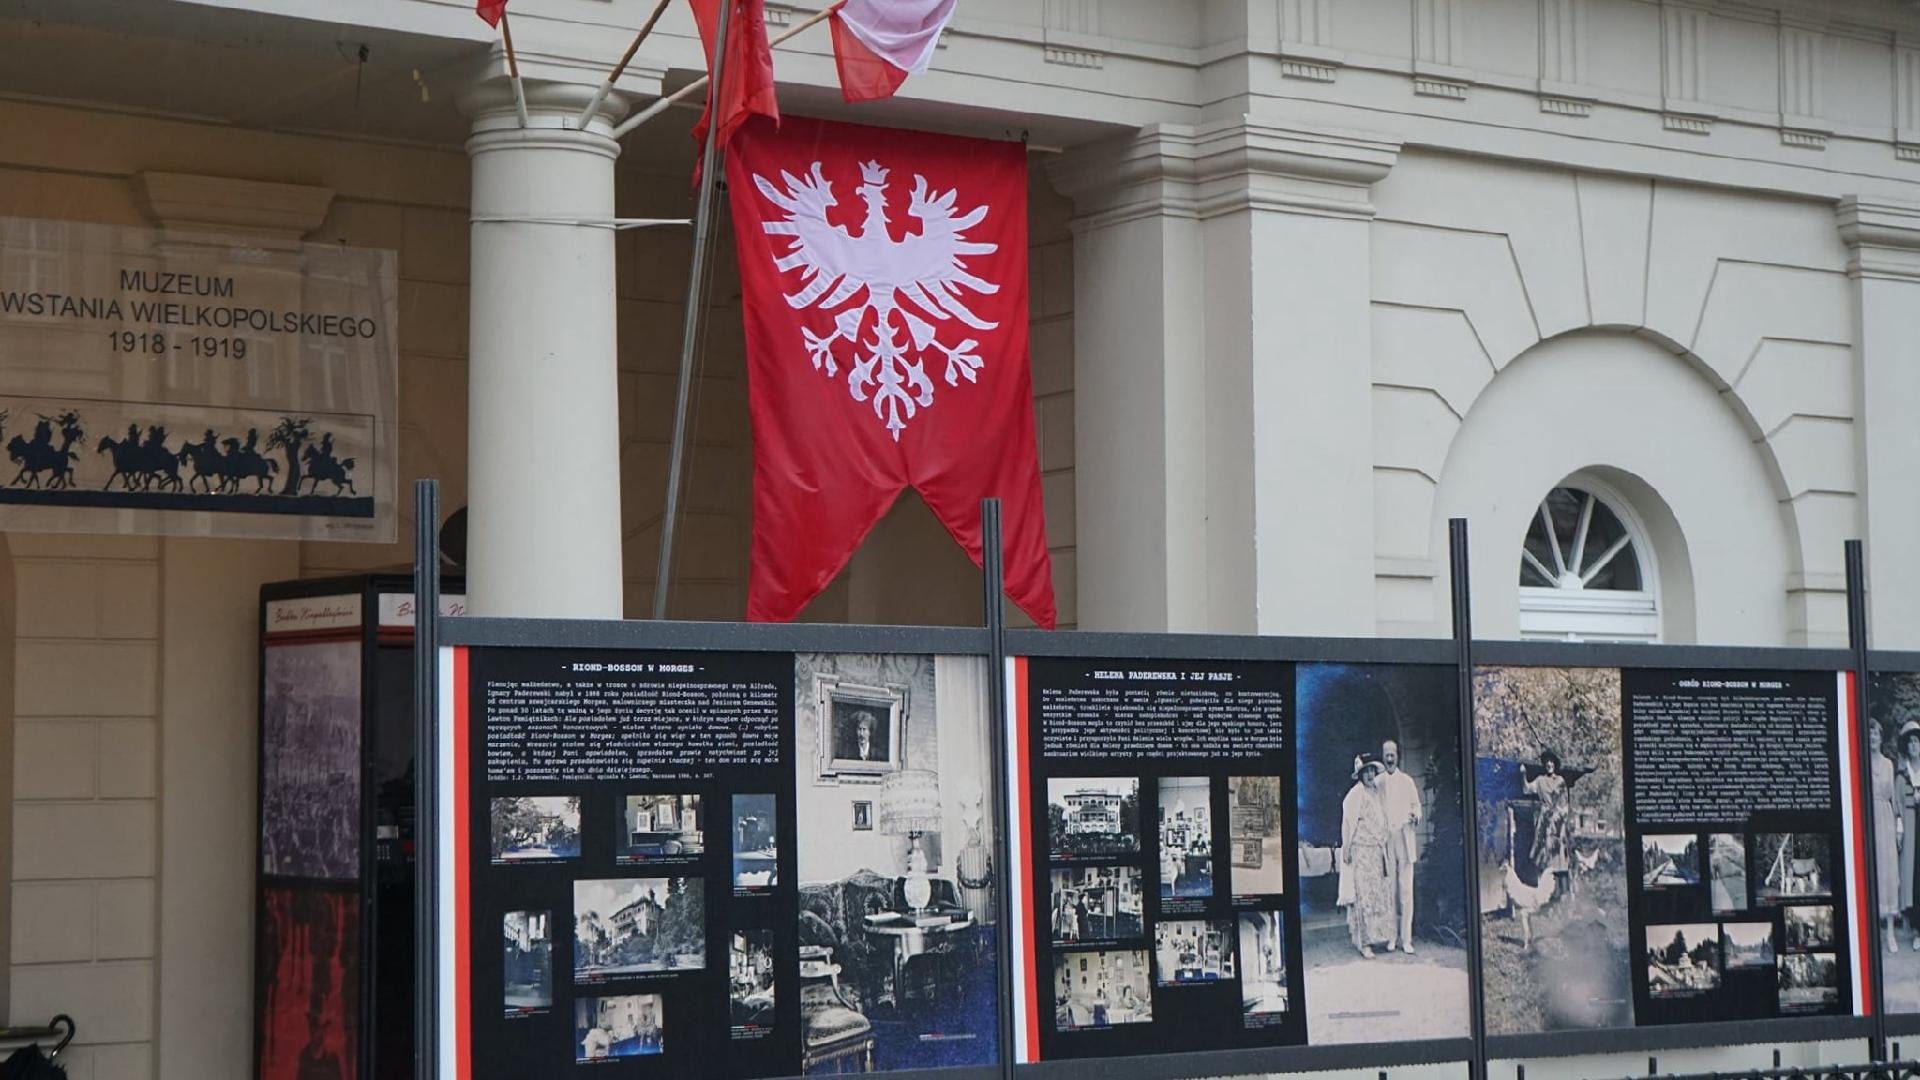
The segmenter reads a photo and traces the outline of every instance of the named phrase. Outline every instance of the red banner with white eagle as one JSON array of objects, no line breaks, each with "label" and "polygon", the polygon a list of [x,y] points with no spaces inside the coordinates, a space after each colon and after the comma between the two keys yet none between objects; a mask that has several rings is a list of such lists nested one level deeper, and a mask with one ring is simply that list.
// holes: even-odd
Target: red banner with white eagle
[{"label": "red banner with white eagle", "polygon": [[1041,627],[1055,625],[1055,605],[1044,525],[1028,353],[1025,153],[1015,144],[787,117],[779,126],[758,117],[743,126],[728,151],[726,164],[743,296],[754,446],[754,531],[747,617],[759,621],[792,620],[833,578],[905,487],[913,486],[977,566],[982,562],[980,499],[1002,499],[1007,594]]}]

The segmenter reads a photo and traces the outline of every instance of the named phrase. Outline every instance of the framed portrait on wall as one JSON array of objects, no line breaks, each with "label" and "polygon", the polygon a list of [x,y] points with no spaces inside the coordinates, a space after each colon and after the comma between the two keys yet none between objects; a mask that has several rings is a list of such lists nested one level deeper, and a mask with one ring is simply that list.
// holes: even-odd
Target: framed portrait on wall
[{"label": "framed portrait on wall", "polygon": [[821,719],[818,741],[818,775],[821,781],[876,783],[885,775],[901,769],[910,689],[904,684],[870,685],[843,681],[831,676],[820,676],[816,683],[816,715]]}]

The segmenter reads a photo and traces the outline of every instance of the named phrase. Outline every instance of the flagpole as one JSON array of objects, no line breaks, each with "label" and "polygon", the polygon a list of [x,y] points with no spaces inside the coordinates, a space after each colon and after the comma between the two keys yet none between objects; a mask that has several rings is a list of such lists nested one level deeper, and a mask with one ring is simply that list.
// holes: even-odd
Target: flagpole
[{"label": "flagpole", "polygon": [[515,98],[516,109],[519,126],[523,129],[529,127],[529,117],[523,85],[517,62],[517,58],[512,39],[508,15],[503,7],[500,13],[500,27],[503,37],[510,78]]},{"label": "flagpole", "polygon": [[649,36],[672,0],[658,0],[656,6],[633,40],[580,115],[575,126],[584,130],[597,110],[603,103],[643,42]]},{"label": "flagpole", "polygon": [[652,615],[655,620],[665,619],[682,476],[688,408],[697,333],[703,300],[702,285],[706,262],[718,144],[718,134],[723,118],[717,115],[728,32],[733,15],[733,0],[724,0],[715,35],[714,51],[709,67],[712,77],[707,128],[702,147],[702,166],[694,221],[687,301],[685,306],[665,506],[661,526]]},{"label": "flagpole", "polygon": [[[665,111],[675,104],[696,93],[708,84],[708,77],[702,76],[671,94],[661,98],[615,127],[612,133],[613,138],[618,139]],[[834,3],[809,17],[769,41],[769,48],[785,43],[806,30],[828,19],[841,7],[841,3]]]}]

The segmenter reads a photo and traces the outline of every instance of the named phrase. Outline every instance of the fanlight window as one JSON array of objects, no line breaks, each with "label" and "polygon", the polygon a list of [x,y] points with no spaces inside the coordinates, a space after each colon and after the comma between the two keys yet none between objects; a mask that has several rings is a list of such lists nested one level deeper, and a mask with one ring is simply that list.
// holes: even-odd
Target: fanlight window
[{"label": "fanlight window", "polygon": [[1518,575],[1520,590],[1520,629],[1523,639],[1657,641],[1660,631],[1649,553],[1624,507],[1596,490],[1572,485],[1555,488],[1541,501],[1524,540]]}]

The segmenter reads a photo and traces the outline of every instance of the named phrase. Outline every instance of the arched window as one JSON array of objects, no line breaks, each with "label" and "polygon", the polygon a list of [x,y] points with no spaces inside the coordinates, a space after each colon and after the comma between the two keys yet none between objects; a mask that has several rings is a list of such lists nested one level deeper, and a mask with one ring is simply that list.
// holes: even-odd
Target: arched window
[{"label": "arched window", "polygon": [[1538,507],[1525,538],[1518,573],[1520,598],[1519,627],[1523,639],[1558,640],[1658,641],[1661,635],[1652,547],[1627,503],[1595,478],[1576,476],[1549,492]]}]

